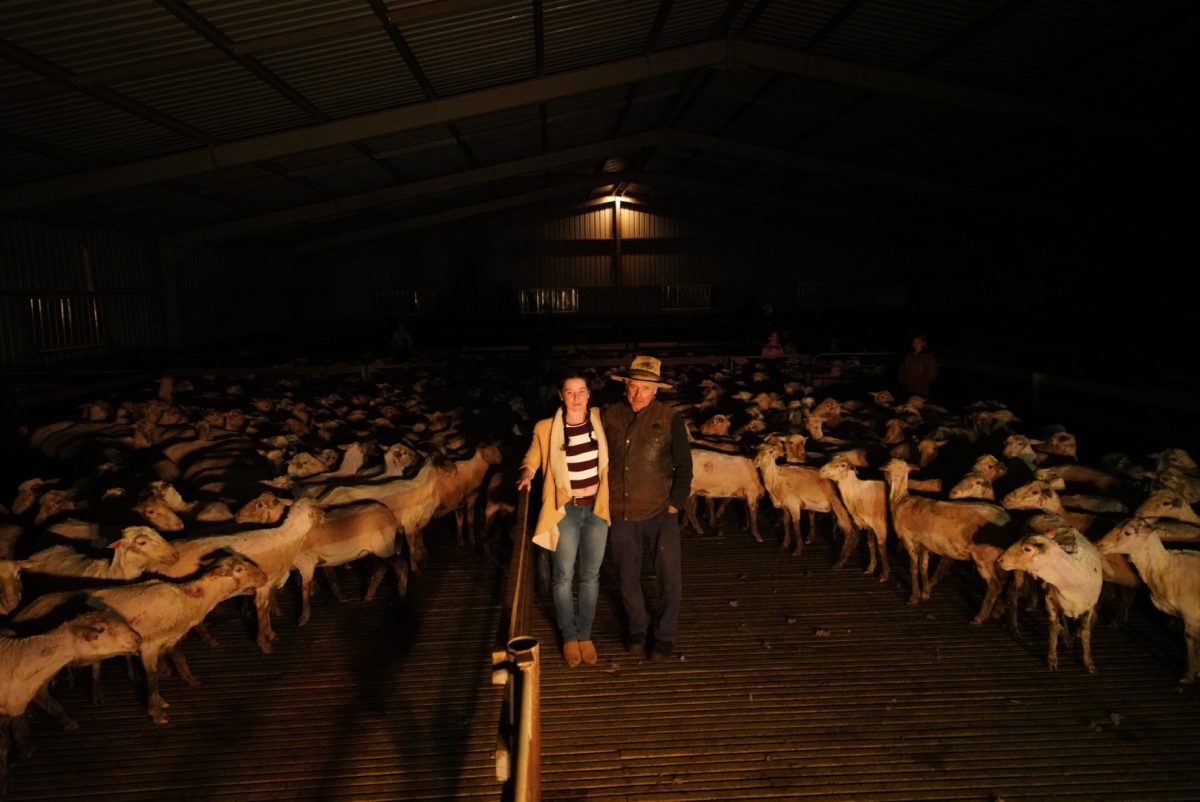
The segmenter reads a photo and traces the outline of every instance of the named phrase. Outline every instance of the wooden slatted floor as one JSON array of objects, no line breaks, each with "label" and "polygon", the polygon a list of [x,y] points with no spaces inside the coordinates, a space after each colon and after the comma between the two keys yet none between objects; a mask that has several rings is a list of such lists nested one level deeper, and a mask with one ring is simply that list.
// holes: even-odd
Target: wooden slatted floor
[{"label": "wooden slatted floor", "polygon": [[[543,645],[543,798],[549,800],[1081,800],[1194,800],[1200,797],[1200,688],[1180,688],[1175,681],[1183,666],[1182,634],[1143,601],[1125,628],[1098,627],[1093,644],[1099,675],[1084,673],[1075,646],[1061,648],[1057,674],[1044,668],[1044,627],[1039,616],[1026,615],[1024,637],[1016,640],[997,624],[970,627],[980,585],[965,566],[950,575],[928,604],[907,607],[905,559],[892,553],[893,580],[884,585],[854,569],[830,570],[831,548],[819,538],[799,559],[753,541],[727,520],[727,535],[685,539],[685,601],[679,658],[654,664],[621,652],[608,562],[596,629],[601,665],[568,669],[557,654],[548,599],[540,599],[535,633]],[[493,756],[502,691],[490,685],[489,656],[499,625],[504,567],[469,548],[455,547],[445,529],[434,528],[429,570],[412,581],[406,604],[337,602],[319,595],[309,627],[296,629],[290,597],[285,598],[275,653],[260,655],[232,604],[219,607],[212,621],[220,649],[189,638],[188,657],[203,686],[191,689],[172,676],[162,683],[172,723],[158,728],[149,722],[116,661],[105,664],[103,708],[88,707],[83,688],[60,687],[56,694],[83,725],[69,734],[40,713],[33,719],[34,758],[12,767],[10,799],[207,800],[499,800]]]}]

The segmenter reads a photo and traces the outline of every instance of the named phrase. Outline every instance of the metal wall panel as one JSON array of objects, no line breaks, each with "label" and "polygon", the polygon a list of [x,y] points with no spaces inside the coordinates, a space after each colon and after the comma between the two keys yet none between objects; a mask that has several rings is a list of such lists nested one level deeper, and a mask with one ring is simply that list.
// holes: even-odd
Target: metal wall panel
[{"label": "metal wall panel", "polygon": [[153,348],[163,343],[162,299],[156,239],[123,233],[60,229],[20,221],[0,220],[0,307],[4,323],[0,328],[0,363],[7,365],[56,362],[77,357],[120,352],[132,348]]}]

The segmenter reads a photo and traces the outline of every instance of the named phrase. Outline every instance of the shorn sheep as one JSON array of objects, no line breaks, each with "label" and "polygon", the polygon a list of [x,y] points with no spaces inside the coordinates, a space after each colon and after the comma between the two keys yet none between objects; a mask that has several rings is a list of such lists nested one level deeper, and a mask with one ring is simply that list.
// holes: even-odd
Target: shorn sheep
[{"label": "shorn sheep", "polygon": [[1078,619],[1084,666],[1089,673],[1097,673],[1091,654],[1091,636],[1096,617],[1096,609],[1103,583],[1103,574],[1100,555],[1096,547],[1075,529],[1067,527],[1025,537],[1008,548],[999,559],[999,566],[1008,571],[1024,571],[1042,580],[1046,586],[1045,600],[1049,626],[1048,637],[1047,662],[1050,670],[1058,670],[1057,647],[1062,625],[1061,618]]},{"label": "shorn sheep", "polygon": [[93,610],[71,619],[46,633],[17,638],[0,635],[0,794],[8,791],[7,765],[10,746],[15,744],[25,758],[29,756],[28,725],[23,716],[29,704],[45,684],[60,670],[71,663],[99,660],[114,656],[135,653],[142,643],[139,634],[115,611]]},{"label": "shorn sheep", "polygon": [[[158,681],[160,661],[164,654],[170,654],[181,678],[192,685],[198,684],[177,646],[180,640],[203,620],[217,604],[243,592],[261,587],[269,581],[267,574],[240,554],[225,554],[197,578],[179,584],[158,580],[81,592],[94,605],[116,611],[139,635],[140,643],[137,649],[145,672],[147,685],[147,710],[155,723],[167,723],[165,709],[168,705],[160,695]],[[79,597],[79,592],[41,596],[14,617],[14,621],[29,621],[47,615],[57,607]],[[93,660],[93,678],[98,682],[98,664]],[[53,700],[46,700],[48,710],[54,707]]]},{"label": "shorn sheep", "polygon": [[[886,582],[891,574],[886,546],[888,530],[888,503],[885,483],[880,480],[863,480],[858,478],[855,467],[844,458],[836,456],[819,469],[819,475],[835,483],[850,516],[856,526],[871,533],[868,543],[869,562],[864,574],[871,575],[879,564],[879,582]],[[848,549],[844,549],[835,567],[844,563],[854,545],[851,541],[847,540]]]},{"label": "shorn sheep", "polygon": [[[793,555],[801,555],[804,542],[801,513],[808,518],[809,540],[814,533],[815,517],[818,512],[833,512],[839,528],[852,548],[856,540],[854,525],[832,482],[820,477],[817,467],[801,465],[778,465],[777,460],[782,452],[782,446],[769,440],[758,447],[755,463],[761,473],[764,487],[773,504],[784,512],[784,537],[782,546],[785,550],[794,542]],[[851,549],[843,548],[843,555]]]},{"label": "shorn sheep", "polygon": [[1187,668],[1179,683],[1192,684],[1200,673],[1200,550],[1168,550],[1154,531],[1154,524],[1139,518],[1130,518],[1120,523],[1100,540],[1097,547],[1102,554],[1122,554],[1128,556],[1149,589],[1152,602],[1160,611],[1183,620],[1187,659]]},{"label": "shorn sheep", "polygon": [[[971,560],[986,585],[986,592],[978,612],[971,623],[977,625],[983,623],[991,614],[1004,583],[996,561],[1012,538],[1004,532],[1011,520],[1009,514],[998,505],[976,501],[948,501],[908,495],[908,473],[914,468],[902,460],[891,460],[882,467],[887,481],[894,530],[909,555],[911,584],[910,605],[929,599],[932,589],[952,564],[949,560]],[[932,579],[928,576],[928,560],[931,553],[943,557]],[[1013,605],[1009,604],[1010,619],[1015,618]]]}]

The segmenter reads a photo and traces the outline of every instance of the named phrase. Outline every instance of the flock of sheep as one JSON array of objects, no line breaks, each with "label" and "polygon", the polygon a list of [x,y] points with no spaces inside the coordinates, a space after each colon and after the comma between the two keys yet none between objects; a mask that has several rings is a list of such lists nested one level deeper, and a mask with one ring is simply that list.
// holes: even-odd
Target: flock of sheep
[{"label": "flock of sheep", "polygon": [[[533,384],[487,365],[461,362],[443,370],[410,368],[377,382],[363,377],[280,379],[165,378],[137,399],[92,401],[76,417],[33,427],[26,438],[43,469],[17,486],[10,509],[0,511],[0,769],[6,784],[9,742],[28,752],[27,710],[32,703],[75,726],[48,690],[60,671],[117,656],[138,655],[143,669],[148,713],[156,724],[168,721],[158,679],[164,658],[186,682],[195,683],[179,644],[220,603],[243,594],[255,597],[258,648],[271,652],[273,594],[298,572],[302,602],[299,625],[308,621],[314,574],[319,566],[340,598],[335,567],[366,559],[372,566],[365,597],[372,598],[390,571],[399,597],[424,560],[423,532],[433,519],[454,513],[459,542],[487,538],[514,506],[512,470],[528,442]],[[1188,662],[1183,683],[1200,673],[1200,554],[1177,545],[1200,542],[1200,470],[1182,449],[1166,448],[1144,462],[1119,453],[1081,462],[1073,435],[1059,427],[1032,439],[1005,405],[985,401],[955,411],[915,399],[825,386],[820,393],[787,375],[788,362],[747,362],[726,370],[678,368],[675,392],[661,396],[686,414],[693,437],[694,482],[686,518],[699,531],[698,498],[708,498],[710,525],[721,502],[744,501],[749,532],[761,543],[758,512],[764,496],[783,514],[783,545],[797,555],[814,536],[818,517],[832,520],[842,540],[837,566],[857,557],[862,533],[866,533],[866,572],[888,580],[893,544],[902,546],[910,565],[910,604],[928,598],[940,578],[958,561],[972,562],[986,590],[974,624],[1006,613],[1015,630],[1022,594],[1039,593],[1050,621],[1048,663],[1055,669],[1061,622],[1078,621],[1085,666],[1094,672],[1089,636],[1104,588],[1125,600],[1145,586],[1158,609],[1184,620]],[[592,371],[593,402],[617,399],[619,389],[606,372]]]},{"label": "flock of sheep", "polygon": [[[511,379],[475,366],[459,365],[463,371],[411,369],[393,383],[344,378],[266,381],[253,377],[164,379],[135,400],[96,400],[81,406],[79,417],[35,426],[27,433],[29,466],[40,465],[39,476],[20,481],[9,508],[0,510],[0,769],[6,786],[9,746],[29,752],[27,710],[34,703],[71,728],[76,725],[49,693],[50,682],[64,667],[92,665],[94,681],[102,659],[136,654],[144,671],[147,711],[156,724],[168,721],[158,683],[164,658],[188,684],[196,683],[179,644],[193,628],[205,638],[204,619],[218,605],[235,596],[253,594],[257,616],[257,646],[265,653],[273,650],[272,597],[295,570],[301,578],[301,626],[308,621],[314,574],[320,566],[340,599],[335,567],[363,560],[372,564],[364,598],[371,599],[390,570],[400,598],[425,557],[421,532],[437,516],[455,514],[460,539],[475,538],[474,516],[468,514],[502,458],[498,439],[488,432],[510,433],[521,418],[519,401],[510,402]],[[488,506],[488,523],[513,505],[502,501]]]}]

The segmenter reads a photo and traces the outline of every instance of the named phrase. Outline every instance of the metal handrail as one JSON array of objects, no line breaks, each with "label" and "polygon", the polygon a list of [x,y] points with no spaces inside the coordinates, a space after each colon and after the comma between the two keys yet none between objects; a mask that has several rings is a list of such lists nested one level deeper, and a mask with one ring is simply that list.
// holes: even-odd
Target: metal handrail
[{"label": "metal handrail", "polygon": [[533,549],[528,530],[529,489],[521,491],[517,505],[506,597],[509,601],[507,638],[504,649],[492,652],[493,684],[505,686],[505,691],[496,750],[496,778],[503,783],[501,799],[507,802],[538,802],[540,795],[541,734],[540,715],[540,650],[538,640],[531,635],[531,611],[535,570]]}]

